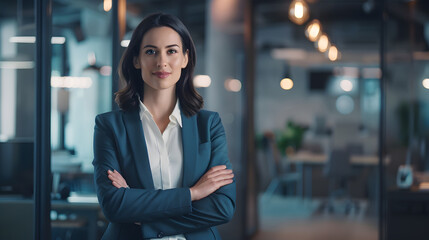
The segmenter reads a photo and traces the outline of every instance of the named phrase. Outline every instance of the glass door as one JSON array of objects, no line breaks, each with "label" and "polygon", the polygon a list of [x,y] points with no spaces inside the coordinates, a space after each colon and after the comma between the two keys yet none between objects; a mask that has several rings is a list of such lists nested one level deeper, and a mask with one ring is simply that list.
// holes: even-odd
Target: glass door
[{"label": "glass door", "polygon": [[34,100],[36,96],[35,61],[35,50],[36,34],[34,9],[35,1],[3,1],[0,13],[0,116],[0,235],[0,239],[32,239],[34,234],[33,170],[35,129],[36,113]]},{"label": "glass door", "polygon": [[255,12],[256,71],[255,88],[255,131],[257,140],[259,188],[259,207],[260,231],[254,239],[304,239],[378,239],[378,188],[380,89],[380,33],[379,7],[372,1],[319,1],[295,0],[291,1],[256,1]]},{"label": "glass door", "polygon": [[385,42],[384,53],[385,69],[384,73],[386,94],[385,99],[386,104],[385,117],[385,133],[386,137],[385,148],[387,159],[384,169],[385,175],[384,180],[386,188],[386,239],[426,239],[429,233],[426,226],[422,223],[428,221],[427,212],[429,164],[429,34],[429,23],[423,19],[429,19],[429,1],[386,1],[385,22]]},{"label": "glass door", "polygon": [[93,158],[93,151],[92,146],[95,115],[111,110],[112,97],[112,16],[111,9],[103,9],[103,1],[93,2],[67,2],[54,0],[52,4],[52,31],[53,39],[52,43],[51,76],[51,144],[52,188],[51,217],[52,239],[99,239],[107,226],[106,221],[99,206],[95,191],[92,162]]}]

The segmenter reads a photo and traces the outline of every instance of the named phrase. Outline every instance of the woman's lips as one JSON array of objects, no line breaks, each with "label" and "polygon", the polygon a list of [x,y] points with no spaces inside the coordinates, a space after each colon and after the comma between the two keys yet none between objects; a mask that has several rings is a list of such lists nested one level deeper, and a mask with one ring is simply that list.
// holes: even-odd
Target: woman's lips
[{"label": "woman's lips", "polygon": [[171,74],[167,72],[154,72],[156,73],[152,73],[155,75],[159,78],[166,78]]}]

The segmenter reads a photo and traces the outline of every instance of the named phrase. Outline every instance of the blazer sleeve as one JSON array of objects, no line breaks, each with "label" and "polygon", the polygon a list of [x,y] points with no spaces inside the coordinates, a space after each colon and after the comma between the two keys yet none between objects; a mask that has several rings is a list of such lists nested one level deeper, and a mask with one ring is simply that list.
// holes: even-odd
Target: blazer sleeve
[{"label": "blazer sleeve", "polygon": [[94,135],[94,161],[93,159],[95,184],[100,205],[107,219],[111,222],[129,223],[150,221],[183,215],[192,212],[190,190],[187,188],[178,188],[166,190],[117,188],[113,186],[108,177],[107,171],[115,169],[120,172],[119,155],[114,132],[119,129],[113,127],[113,125],[101,115],[96,117]]},{"label": "blazer sleeve", "polygon": [[[177,216],[157,221],[142,223],[141,230],[142,230],[143,238],[156,238],[159,233],[162,233],[166,236],[187,233],[226,223],[232,219],[235,210],[236,190],[235,178],[233,183],[224,186],[205,198],[192,202],[192,212],[186,214],[181,216]],[[226,165],[228,169],[233,169],[227,155],[227,147],[224,129],[218,114],[216,113],[213,118],[210,131],[211,133],[211,157],[209,167],[220,165]]]}]

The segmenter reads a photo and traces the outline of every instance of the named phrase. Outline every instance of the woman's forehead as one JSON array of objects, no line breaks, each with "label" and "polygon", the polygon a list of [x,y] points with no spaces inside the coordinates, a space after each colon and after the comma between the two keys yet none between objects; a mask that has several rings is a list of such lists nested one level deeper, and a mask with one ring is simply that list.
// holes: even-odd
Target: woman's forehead
[{"label": "woman's forehead", "polygon": [[149,45],[154,46],[160,48],[169,46],[173,45],[177,45],[182,48],[182,41],[180,35],[173,29],[172,28],[163,26],[164,27],[159,27],[153,28],[146,32],[142,40],[142,47]]}]

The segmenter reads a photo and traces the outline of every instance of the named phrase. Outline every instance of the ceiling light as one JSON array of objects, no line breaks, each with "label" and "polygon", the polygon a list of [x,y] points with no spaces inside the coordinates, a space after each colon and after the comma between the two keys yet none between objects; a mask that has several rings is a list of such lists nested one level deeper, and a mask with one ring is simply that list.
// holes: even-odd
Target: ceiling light
[{"label": "ceiling light", "polygon": [[[36,37],[34,36],[14,36],[9,38],[9,42],[14,43],[35,43],[36,41]],[[65,37],[52,37],[51,40],[51,44],[64,44],[66,40]]]},{"label": "ceiling light", "polygon": [[0,69],[30,69],[34,68],[34,62],[32,61],[0,61]]},{"label": "ceiling light", "polygon": [[422,85],[427,89],[429,89],[429,78],[427,78],[422,81]]},{"label": "ceiling light", "polygon": [[51,79],[51,87],[62,88],[90,88],[92,85],[92,79],[89,77],[81,77],[61,76],[52,76]]},{"label": "ceiling light", "polygon": [[336,61],[338,58],[338,49],[334,46],[330,46],[328,52],[328,57],[330,61]]},{"label": "ceiling light", "polygon": [[101,75],[106,76],[110,76],[112,72],[112,68],[113,67],[109,66],[105,65],[107,66],[102,66],[99,71]]},{"label": "ceiling light", "polygon": [[292,89],[294,84],[293,85],[293,80],[289,78],[285,78],[281,80],[280,84],[281,88],[285,90],[289,90]]},{"label": "ceiling light", "polygon": [[239,92],[241,89],[242,85],[240,81],[241,80],[235,79],[227,79],[224,84],[226,90],[228,91],[235,92]]},{"label": "ceiling light", "polygon": [[211,80],[210,76],[206,75],[196,75],[193,80],[193,83],[196,88],[207,87],[209,87],[211,84]]},{"label": "ceiling light", "polygon": [[352,91],[353,89],[353,85],[352,81],[351,81],[347,79],[344,79],[340,81],[340,86],[343,91],[348,92]]},{"label": "ceiling light", "polygon": [[14,36],[9,38],[9,42],[14,43],[35,43],[36,39],[36,37],[32,36]]},{"label": "ceiling light", "polygon": [[322,32],[321,29],[321,25],[319,21],[319,20],[316,19],[312,21],[307,25],[305,32],[306,37],[311,41],[314,42],[319,38]]},{"label": "ceiling light", "polygon": [[316,42],[315,44],[318,50],[323,53],[324,51],[325,53],[328,49],[330,44],[329,41],[329,40],[326,34],[324,32]]},{"label": "ceiling light", "polygon": [[293,0],[289,7],[289,19],[293,22],[299,25],[303,24],[304,23],[308,20],[309,16],[309,10],[308,6],[304,0]]},{"label": "ceiling light", "polygon": [[51,44],[64,44],[66,40],[65,37],[52,37],[51,40]]},{"label": "ceiling light", "polygon": [[112,6],[112,0],[104,0],[103,3],[103,7],[104,11],[108,12],[109,11],[111,10]]},{"label": "ceiling light", "polygon": [[122,40],[121,42],[121,46],[124,47],[128,47],[128,46],[130,42],[130,40]]}]

